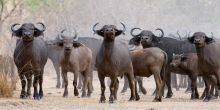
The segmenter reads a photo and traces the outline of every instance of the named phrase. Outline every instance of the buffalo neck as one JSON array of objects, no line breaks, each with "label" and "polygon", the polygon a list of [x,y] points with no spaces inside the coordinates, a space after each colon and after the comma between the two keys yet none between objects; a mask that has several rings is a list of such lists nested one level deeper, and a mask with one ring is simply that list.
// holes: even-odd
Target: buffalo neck
[{"label": "buffalo neck", "polygon": [[204,58],[204,46],[200,47],[196,46],[196,50],[197,54],[199,60],[203,60]]},{"label": "buffalo neck", "polygon": [[112,52],[114,45],[114,41],[103,41],[103,45],[104,49],[103,47],[104,51],[103,49],[104,59],[106,61],[110,61],[112,53]]},{"label": "buffalo neck", "polygon": [[67,63],[69,61],[71,54],[71,49],[70,51],[66,51],[64,48],[64,60],[63,58],[64,63]]}]

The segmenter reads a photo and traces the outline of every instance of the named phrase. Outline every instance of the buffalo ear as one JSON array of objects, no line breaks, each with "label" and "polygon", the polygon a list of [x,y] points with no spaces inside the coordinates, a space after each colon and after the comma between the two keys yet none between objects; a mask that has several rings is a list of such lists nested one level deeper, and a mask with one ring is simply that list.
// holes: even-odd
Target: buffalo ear
[{"label": "buffalo ear", "polygon": [[187,38],[190,43],[194,43],[194,36],[190,37]]},{"label": "buffalo ear", "polygon": [[12,32],[12,37],[15,36],[21,38],[22,36],[22,29],[18,29],[18,30]]},{"label": "buffalo ear", "polygon": [[44,35],[43,31],[38,30],[40,29],[35,28],[34,33],[34,37],[43,36]]},{"label": "buffalo ear", "polygon": [[98,31],[94,32],[100,36],[104,37],[104,33],[103,29],[99,29],[101,30],[96,30]]},{"label": "buffalo ear", "polygon": [[160,42],[160,38],[156,37],[158,36],[152,35],[152,41],[155,42]]},{"label": "buffalo ear", "polygon": [[73,47],[75,48],[79,48],[77,47],[83,46],[80,42],[74,41],[73,42]]},{"label": "buffalo ear", "polygon": [[214,39],[212,38],[208,38],[210,37],[205,36],[205,42],[208,44],[212,43],[213,41],[214,43]]},{"label": "buffalo ear", "polygon": [[118,35],[124,34],[124,31],[122,30],[116,30],[115,37],[120,36]]},{"label": "buffalo ear", "polygon": [[181,61],[184,61],[188,59],[186,58],[188,57],[184,56],[181,58]]}]

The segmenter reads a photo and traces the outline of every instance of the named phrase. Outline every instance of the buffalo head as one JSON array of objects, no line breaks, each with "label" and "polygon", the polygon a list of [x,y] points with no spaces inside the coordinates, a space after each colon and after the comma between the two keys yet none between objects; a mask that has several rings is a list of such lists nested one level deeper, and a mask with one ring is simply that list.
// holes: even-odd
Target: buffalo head
[{"label": "buffalo head", "polygon": [[172,63],[171,61],[170,66],[176,68],[174,67],[178,67],[181,63],[187,59],[186,55],[185,57],[184,54],[173,54]]},{"label": "buffalo head", "polygon": [[206,44],[209,44],[213,42],[214,42],[213,36],[212,38],[210,38],[203,32],[195,32],[192,37],[188,37],[188,41],[191,43],[196,44],[194,45],[198,47],[202,47]]},{"label": "buffalo head", "polygon": [[[143,30],[139,28],[133,28],[130,32],[130,33],[133,37],[131,40],[130,38],[129,45],[136,45],[136,46],[140,44],[141,43],[143,47],[147,47],[152,46],[155,44],[153,43],[158,43],[160,40],[164,35],[164,34],[163,30],[159,28],[155,30],[160,30],[162,34],[160,37],[159,37],[155,35],[154,34],[152,31],[147,30]],[[134,33],[133,35],[133,31],[138,29],[138,30],[142,30],[140,33],[135,35]]]},{"label": "buffalo head", "polygon": [[14,30],[15,26],[19,25],[21,24],[16,24],[18,23],[14,24],[11,26],[12,36],[16,36],[23,39],[25,41],[31,41],[35,38],[33,37],[37,37],[43,35],[43,31],[44,32],[46,28],[44,24],[42,23],[38,23],[36,24],[41,24],[43,28],[41,29],[36,28],[34,24],[30,23],[25,23],[21,25],[21,27],[16,30],[15,28]]},{"label": "buffalo head", "polygon": [[104,25],[101,29],[97,30],[94,28],[100,23],[96,23],[93,27],[93,29],[94,33],[99,35],[100,36],[104,37],[104,40],[107,41],[114,41],[115,37],[120,36],[118,35],[124,34],[124,33],[126,29],[124,24],[122,23],[121,23],[123,27],[123,30],[116,29],[118,28],[114,25]]},{"label": "buffalo head", "polygon": [[75,33],[74,37],[68,36],[67,36],[63,34],[66,30],[64,30],[66,29],[62,30],[60,34],[59,34],[57,38],[58,42],[56,44],[61,47],[65,49],[66,52],[70,52],[72,48],[72,47],[77,48],[83,45],[81,43],[77,41],[78,39],[76,31],[74,29]]}]

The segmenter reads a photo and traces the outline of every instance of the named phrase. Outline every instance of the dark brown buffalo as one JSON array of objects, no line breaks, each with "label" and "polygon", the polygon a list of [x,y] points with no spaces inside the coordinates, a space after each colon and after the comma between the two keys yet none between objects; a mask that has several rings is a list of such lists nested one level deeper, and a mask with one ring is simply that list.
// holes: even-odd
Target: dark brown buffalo
[{"label": "dark brown buffalo", "polygon": [[152,75],[154,75],[154,77],[156,84],[156,95],[154,100],[153,101],[157,102],[161,101],[163,90],[164,84],[164,80],[165,69],[167,64],[168,58],[166,53],[160,49],[156,47],[151,47],[153,48],[148,48],[137,50],[132,51],[130,52],[131,54],[132,62],[134,71],[134,75],[137,76],[145,77],[149,77]]},{"label": "dark brown buffalo", "polygon": [[190,37],[188,38],[189,42],[194,44],[195,45],[198,58],[198,63],[199,73],[201,73],[205,81],[206,87],[206,96],[204,99],[204,101],[209,101],[211,98],[210,92],[210,88],[208,86],[211,80],[211,75],[213,75],[216,77],[217,81],[217,85],[219,90],[220,88],[220,58],[219,60],[220,53],[220,49],[219,51],[220,44],[216,42],[215,41],[214,39],[209,37],[203,32],[195,32],[192,37]]},{"label": "dark brown buffalo", "polygon": [[61,62],[60,62],[62,74],[63,76],[65,89],[64,92],[63,97],[67,97],[68,95],[68,83],[67,72],[71,72],[74,73],[74,78],[73,82],[74,90],[74,95],[77,96],[78,96],[77,80],[80,73],[81,75],[82,73],[83,79],[82,97],[85,97],[86,95],[86,89],[88,86],[88,92],[87,96],[90,96],[92,89],[91,83],[92,81],[91,77],[92,73],[92,51],[87,47],[83,44],[80,43],[76,40],[78,39],[77,36],[76,31],[74,37],[70,37],[65,35],[63,35],[64,29],[59,36],[59,41],[54,43],[58,45],[58,46],[62,48],[61,55]]},{"label": "dark brown buffalo", "polygon": [[[30,23],[23,23],[20,28],[16,29],[14,29],[17,24],[12,25],[11,29],[12,31],[12,35],[13,35],[19,38],[16,43],[16,47],[14,53],[14,61],[17,67],[18,73],[21,81],[22,87],[21,91],[20,98],[26,98],[30,96],[31,94],[32,76],[33,74],[34,76],[33,86],[34,88],[34,93],[33,95],[34,99],[41,99],[43,96],[43,92],[42,87],[43,79],[44,67],[47,61],[48,57],[47,53],[47,49],[44,39],[38,36],[42,36],[46,28],[43,23],[37,23],[42,25],[44,29],[40,29],[36,28],[34,24]],[[25,91],[26,83],[26,78],[27,80],[27,92]],[[37,87],[37,85],[38,87],[38,83],[40,87],[39,92]]]},{"label": "dark brown buffalo", "polygon": [[130,100],[139,100],[139,96],[134,92],[138,93],[135,90],[135,82],[134,78],[132,62],[127,44],[118,40],[114,39],[124,33],[126,29],[125,30],[125,25],[121,23],[123,25],[124,29],[122,30],[117,29],[117,27],[113,25],[104,25],[101,29],[97,30],[95,28],[98,24],[97,22],[93,27],[93,31],[104,39],[101,46],[96,58],[96,65],[101,86],[101,92],[100,103],[104,103],[106,99],[105,96],[105,83],[104,81],[105,77],[110,77],[111,81],[110,88],[110,93],[109,102],[112,103],[117,99],[117,92],[119,84],[117,77],[127,76],[129,81],[129,83],[131,90],[131,95]]}]

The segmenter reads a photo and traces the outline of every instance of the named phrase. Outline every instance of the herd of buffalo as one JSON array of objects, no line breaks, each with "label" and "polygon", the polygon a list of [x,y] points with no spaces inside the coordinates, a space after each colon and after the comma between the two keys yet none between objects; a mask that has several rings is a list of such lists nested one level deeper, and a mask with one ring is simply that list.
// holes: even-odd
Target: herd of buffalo
[{"label": "herd of buffalo", "polygon": [[[134,100],[138,101],[140,97],[137,90],[137,82],[141,91],[146,95],[146,91],[142,84],[143,78],[141,77],[149,77],[153,75],[156,83],[155,96],[153,101],[160,102],[164,93],[164,87],[166,86],[168,91],[165,98],[171,98],[173,94],[171,87],[171,72],[189,76],[191,83],[191,100],[202,98],[204,101],[208,101],[214,97],[218,96],[218,89],[220,89],[220,58],[220,51],[219,49],[220,45],[213,38],[213,36],[209,37],[203,32],[195,32],[192,36],[188,36],[184,41],[169,37],[164,37],[164,31],[158,27],[156,30],[161,32],[161,36],[156,36],[152,31],[135,28],[131,29],[130,33],[132,37],[129,41],[125,40],[117,39],[118,36],[125,35],[126,27],[122,22],[122,29],[118,29],[115,25],[105,25],[98,29],[99,23],[95,24],[92,29],[94,33],[103,38],[103,40],[90,37],[78,37],[75,29],[74,31],[75,35],[73,36],[63,34],[67,31],[72,31],[64,29],[60,32],[54,40],[44,40],[43,38],[46,27],[44,24],[39,22],[35,25],[32,23],[16,24],[11,25],[12,36],[17,36],[16,46],[14,53],[14,62],[17,68],[22,87],[20,95],[22,99],[30,97],[31,93],[32,80],[33,78],[33,83],[34,91],[33,95],[34,99],[41,99],[43,96],[43,91],[42,86],[43,80],[44,68],[48,58],[52,61],[54,67],[57,75],[57,88],[63,87],[64,89],[63,97],[68,97],[68,81],[67,72],[72,72],[74,76],[73,84],[75,97],[79,95],[78,88],[82,88],[82,97],[90,97],[94,89],[92,84],[93,80],[93,70],[97,70],[99,81],[100,81],[101,89],[100,103],[104,103],[106,101],[105,94],[106,85],[105,84],[105,77],[110,77],[110,91],[109,102],[112,103],[117,99],[117,93],[119,85],[118,77],[124,77],[124,90],[129,86],[131,92],[130,101]],[[205,88],[201,97],[200,98],[197,88],[197,78],[201,76],[205,83]],[[42,25],[42,28],[37,28],[37,25]],[[62,83],[60,75],[63,78]],[[215,95],[212,94],[214,90]],[[138,32],[138,34],[133,34]]]}]

